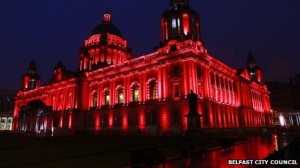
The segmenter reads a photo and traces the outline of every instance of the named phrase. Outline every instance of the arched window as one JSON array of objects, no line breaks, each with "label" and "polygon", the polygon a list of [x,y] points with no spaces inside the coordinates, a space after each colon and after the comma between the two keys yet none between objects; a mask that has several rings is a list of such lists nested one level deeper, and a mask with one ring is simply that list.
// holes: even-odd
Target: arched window
[{"label": "arched window", "polygon": [[104,105],[109,105],[110,103],[110,90],[109,89],[105,89],[104,92]]},{"label": "arched window", "polygon": [[204,85],[203,80],[201,77],[199,80],[198,78],[198,94],[202,99],[204,95],[204,87],[203,89]]},{"label": "arched window", "polygon": [[72,92],[68,94],[68,101],[67,99],[68,108],[72,108]]},{"label": "arched window", "polygon": [[94,93],[92,95],[92,107],[97,107],[98,105],[98,95],[96,91],[94,91]]},{"label": "arched window", "polygon": [[155,80],[153,80],[149,82],[149,99],[151,99],[152,100],[157,98],[156,94],[157,90],[157,84]]},{"label": "arched window", "polygon": [[35,89],[36,88],[36,84],[35,79],[30,79],[30,83],[31,89]]},{"label": "arched window", "polygon": [[134,102],[138,102],[139,100],[139,87],[137,83],[136,83],[132,85],[132,101]]},{"label": "arched window", "polygon": [[173,18],[172,21],[172,28],[173,36],[175,37],[180,36],[180,28],[181,30],[180,26],[181,28],[180,24],[181,26],[180,19],[178,18]]},{"label": "arched window", "polygon": [[123,86],[119,86],[117,89],[117,94],[118,100],[117,98],[117,103],[120,104],[124,103],[124,90]]}]

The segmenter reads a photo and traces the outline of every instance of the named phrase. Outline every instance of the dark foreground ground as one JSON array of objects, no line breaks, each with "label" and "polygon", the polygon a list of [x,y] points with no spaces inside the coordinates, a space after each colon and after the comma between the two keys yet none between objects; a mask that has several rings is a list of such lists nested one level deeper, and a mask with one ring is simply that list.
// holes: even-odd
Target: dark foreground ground
[{"label": "dark foreground ground", "polygon": [[86,168],[90,167],[95,168],[117,168],[131,165],[129,155],[130,150],[149,147],[154,147],[164,152],[167,157],[179,156],[178,145],[185,143],[193,143],[195,142],[206,148],[214,147],[219,145],[215,138],[209,137],[188,138],[183,136],[181,137],[162,137],[140,136],[121,136],[85,135],[49,137],[36,137],[21,135],[0,134],[0,168],[19,167],[26,167],[60,168],[58,167]]}]

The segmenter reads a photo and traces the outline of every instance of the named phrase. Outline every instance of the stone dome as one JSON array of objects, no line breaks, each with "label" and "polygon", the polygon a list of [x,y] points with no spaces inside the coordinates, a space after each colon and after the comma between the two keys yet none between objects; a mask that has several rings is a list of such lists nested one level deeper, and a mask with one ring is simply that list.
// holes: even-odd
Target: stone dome
[{"label": "stone dome", "polygon": [[93,30],[91,34],[91,36],[98,34],[105,34],[107,33],[112,34],[117,36],[122,37],[121,33],[117,27],[113,24],[112,24],[111,20],[111,16],[107,11],[104,15],[103,22],[96,26]]}]

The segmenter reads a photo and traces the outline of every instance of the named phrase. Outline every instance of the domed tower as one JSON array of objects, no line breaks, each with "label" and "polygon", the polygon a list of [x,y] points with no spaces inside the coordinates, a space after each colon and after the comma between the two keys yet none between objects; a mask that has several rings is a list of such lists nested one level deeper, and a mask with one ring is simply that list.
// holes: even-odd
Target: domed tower
[{"label": "domed tower", "polygon": [[75,77],[75,73],[71,71],[68,71],[63,64],[62,61],[59,61],[54,69],[54,73],[52,77],[51,77],[49,82],[47,83],[49,84],[53,84],[59,82]]},{"label": "domed tower", "polygon": [[59,61],[54,69],[54,73],[56,77],[57,82],[58,81],[61,81],[63,79],[63,75],[65,70],[65,68],[62,62],[63,61]]},{"label": "domed tower", "polygon": [[200,41],[201,43],[200,28],[200,18],[197,12],[189,8],[189,0],[170,0],[170,9],[165,11],[162,16],[161,22],[162,32],[162,40],[163,44],[167,44],[169,41],[174,40],[184,40],[189,39],[195,41]]},{"label": "domed tower", "polygon": [[84,42],[84,46],[80,48],[79,53],[79,67],[80,71],[88,71],[108,66],[114,64],[121,64],[123,63],[132,56],[130,48],[127,45],[127,40],[123,39],[120,31],[112,22],[111,14],[108,12],[106,12],[103,17],[103,21],[93,29],[90,37]]},{"label": "domed tower", "polygon": [[263,73],[261,67],[260,68],[257,64],[257,62],[253,54],[251,53],[253,52],[249,52],[247,59],[247,68],[250,74],[250,75],[251,80],[261,83],[263,83]]},{"label": "domed tower", "polygon": [[32,61],[31,62],[29,66],[28,65],[27,71],[22,77],[22,84],[21,89],[24,90],[31,90],[39,87],[40,85],[40,77],[37,72],[36,62],[34,60]]}]

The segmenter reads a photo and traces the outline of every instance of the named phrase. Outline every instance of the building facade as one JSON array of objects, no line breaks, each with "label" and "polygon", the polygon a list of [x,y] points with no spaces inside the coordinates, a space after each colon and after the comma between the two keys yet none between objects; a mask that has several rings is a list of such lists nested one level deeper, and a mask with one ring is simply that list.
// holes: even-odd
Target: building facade
[{"label": "building facade", "polygon": [[8,131],[12,129],[13,119],[13,114],[15,103],[14,105],[15,100],[14,98],[16,94],[16,91],[3,89],[0,89],[0,131]]},{"label": "building facade", "polygon": [[28,66],[27,73],[23,76],[22,87],[16,97],[16,102],[14,114],[14,131],[27,131],[39,133],[44,132],[67,132],[82,131],[118,133],[134,133],[139,132],[156,135],[161,134],[182,134],[187,128],[187,120],[186,116],[189,111],[187,96],[191,91],[198,95],[198,111],[201,116],[199,127],[204,128],[226,128],[265,127],[272,126],[272,118],[269,100],[269,92],[262,78],[262,70],[257,66],[253,55],[249,54],[247,65],[244,69],[234,69],[209,55],[202,42],[200,32],[201,27],[199,14],[190,8],[188,0],[170,0],[170,10],[165,10],[161,18],[162,40],[159,47],[152,53],[133,58],[130,48],[117,27],[113,25],[110,13],[106,12],[101,23],[94,28],[89,38],[84,41],[84,45],[79,50],[79,63],[77,72],[68,71],[60,61],[55,68],[53,76],[46,85],[40,86],[40,78],[34,61]]},{"label": "building facade", "polygon": [[290,82],[289,83],[275,82],[268,82],[267,85],[271,93],[270,94],[270,100],[272,109],[274,113],[275,124],[278,125],[285,127],[300,127],[300,75],[295,76],[297,77],[292,78]]}]

